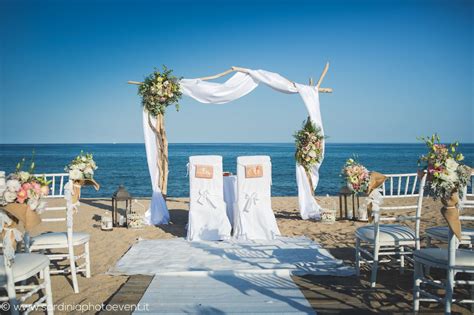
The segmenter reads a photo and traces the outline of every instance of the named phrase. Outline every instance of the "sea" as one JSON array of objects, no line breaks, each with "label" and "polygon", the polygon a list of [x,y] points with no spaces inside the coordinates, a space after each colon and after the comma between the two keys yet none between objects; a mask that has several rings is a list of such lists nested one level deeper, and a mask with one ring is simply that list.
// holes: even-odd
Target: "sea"
[{"label": "sea", "polygon": [[[24,157],[29,164],[33,151],[36,168],[36,173],[61,173],[69,162],[82,151],[92,153],[98,166],[94,177],[101,185],[99,192],[91,188],[83,189],[82,197],[111,197],[119,185],[124,185],[133,197],[149,197],[152,193],[144,144],[136,144],[0,144],[0,169],[9,173],[14,171],[16,164]],[[236,173],[236,160],[238,156],[259,155],[267,155],[271,157],[272,165],[272,196],[297,196],[297,188],[295,176],[294,143],[218,143],[206,144],[177,143],[169,145],[169,175],[168,196],[173,197],[189,197],[189,182],[186,165],[191,155],[221,155],[223,159],[223,170]],[[320,181],[316,191],[316,195],[337,195],[342,183],[339,175],[346,159],[354,157],[370,170],[386,173],[403,173],[416,172],[418,159],[427,150],[423,144],[346,144],[327,143],[325,153],[325,158],[320,169]],[[461,144],[458,150],[465,155],[465,164],[474,165],[474,144]]]}]

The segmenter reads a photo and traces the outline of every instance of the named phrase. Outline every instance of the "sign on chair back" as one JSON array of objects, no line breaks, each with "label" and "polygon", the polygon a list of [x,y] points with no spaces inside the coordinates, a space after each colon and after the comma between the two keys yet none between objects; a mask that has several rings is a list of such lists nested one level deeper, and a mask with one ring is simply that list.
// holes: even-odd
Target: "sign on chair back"
[{"label": "sign on chair back", "polygon": [[223,240],[230,238],[231,226],[226,213],[226,205],[224,201],[223,186],[222,156],[191,156],[189,159],[188,169],[190,181],[190,204],[188,225],[187,238],[189,241],[210,240]]},{"label": "sign on chair back", "polygon": [[237,205],[234,220],[234,237],[241,239],[273,239],[280,234],[272,208],[271,203],[271,187],[272,177],[270,156],[242,156],[237,158],[237,174],[238,178],[237,199]]}]

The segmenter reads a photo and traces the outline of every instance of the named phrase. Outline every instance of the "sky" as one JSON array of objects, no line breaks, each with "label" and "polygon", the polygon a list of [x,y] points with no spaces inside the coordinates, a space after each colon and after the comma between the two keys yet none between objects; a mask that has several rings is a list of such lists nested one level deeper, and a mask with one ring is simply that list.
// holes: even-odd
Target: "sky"
[{"label": "sky", "polygon": [[[165,1],[42,1],[0,0],[0,143],[130,143],[143,142],[140,98],[137,94],[137,86],[127,84],[127,80],[140,80],[163,64],[174,70],[175,75],[190,78],[212,75],[236,66],[277,72],[293,81],[306,84],[311,76],[317,81],[326,62],[331,64],[322,86],[333,88],[334,93],[320,95],[324,128],[330,142],[346,143],[417,142],[417,137],[438,132],[445,141],[474,142],[473,121],[474,96],[473,1]],[[165,115],[169,142],[291,142],[293,134],[308,115],[299,96],[282,94],[261,85],[250,94],[234,102],[220,105],[203,104],[183,96],[180,112],[170,108]]]}]

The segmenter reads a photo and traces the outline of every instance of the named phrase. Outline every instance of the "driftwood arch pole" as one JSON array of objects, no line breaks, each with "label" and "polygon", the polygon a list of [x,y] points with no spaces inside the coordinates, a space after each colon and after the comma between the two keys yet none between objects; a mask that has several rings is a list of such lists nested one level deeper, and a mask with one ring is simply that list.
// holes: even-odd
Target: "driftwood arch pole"
[{"label": "driftwood arch pole", "polygon": [[[153,126],[152,118],[149,112],[148,115],[148,122],[156,137],[156,143],[158,160],[156,161],[159,173],[158,184],[165,200],[167,195],[167,190],[169,169],[168,142],[165,127],[164,114],[159,114],[156,118],[156,122]],[[245,68],[237,67],[234,66],[229,69],[221,73],[215,75],[199,78],[204,81],[216,79],[234,72],[248,73]],[[321,93],[333,93],[333,88],[321,88],[320,86],[329,68],[329,62],[327,62],[319,79],[315,87]],[[134,81],[128,81],[128,84],[140,85],[144,82]],[[313,81],[311,77],[308,85],[313,86]]]}]

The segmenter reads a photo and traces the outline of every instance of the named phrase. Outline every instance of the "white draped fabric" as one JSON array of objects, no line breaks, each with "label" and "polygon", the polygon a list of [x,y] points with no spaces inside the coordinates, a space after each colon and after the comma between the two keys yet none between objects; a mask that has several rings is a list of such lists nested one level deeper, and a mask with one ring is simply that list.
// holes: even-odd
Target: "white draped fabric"
[{"label": "white draped fabric", "polygon": [[[180,86],[182,93],[202,103],[223,104],[237,99],[249,93],[262,83],[280,92],[292,94],[299,93],[302,98],[311,119],[318,127],[323,128],[320,111],[319,96],[317,88],[300,84],[294,84],[278,74],[262,70],[255,70],[245,69],[246,73],[240,72],[233,75],[230,79],[223,83],[210,82],[199,79],[181,79]],[[153,195],[150,209],[147,214],[149,224],[159,224],[168,222],[169,216],[166,204],[158,187],[158,169],[156,163],[156,148],[155,137],[148,123],[147,113],[143,114],[143,124],[147,157],[153,189]],[[298,188],[298,196],[300,212],[303,219],[313,219],[319,218],[320,207],[315,201],[311,187],[303,168],[296,165],[296,176]],[[312,181],[315,190],[319,179],[319,164],[312,169]]]},{"label": "white draped fabric", "polygon": [[[158,184],[159,180],[159,172],[157,164],[157,148],[155,135],[148,122],[148,115],[144,110],[143,115],[143,126],[147,160],[147,162],[151,179],[153,193],[150,208],[145,215],[144,223],[150,225],[168,224],[169,220],[169,213],[164,199]],[[152,125],[156,125],[156,118],[151,118]]]}]

